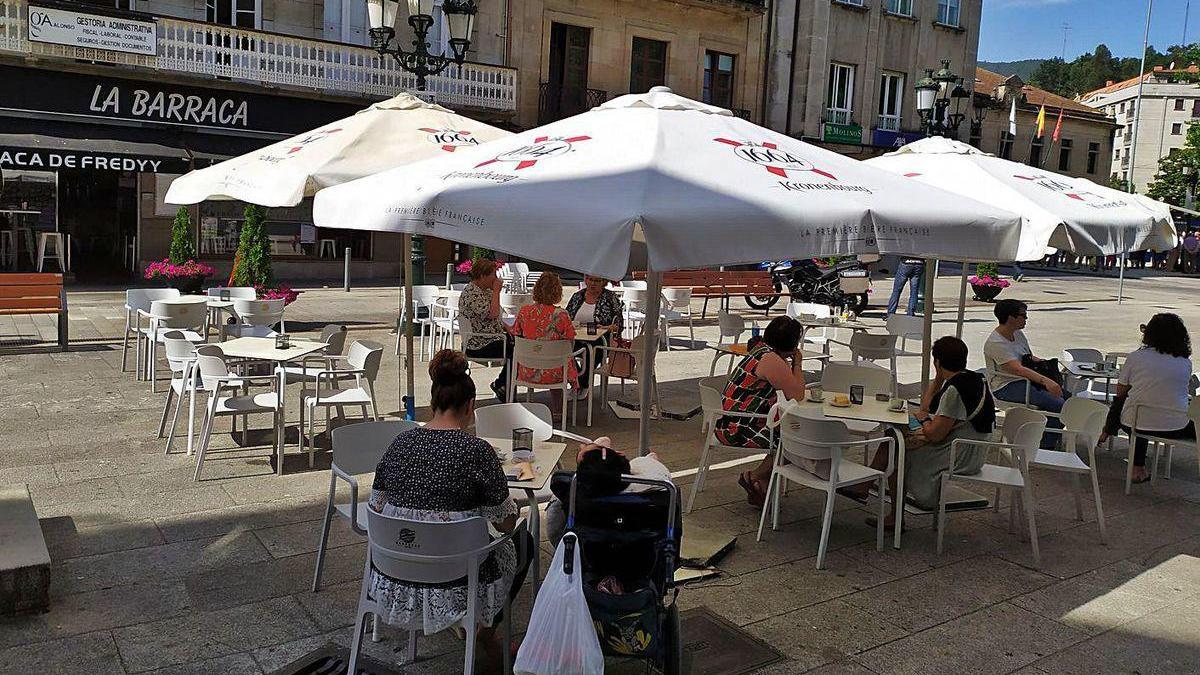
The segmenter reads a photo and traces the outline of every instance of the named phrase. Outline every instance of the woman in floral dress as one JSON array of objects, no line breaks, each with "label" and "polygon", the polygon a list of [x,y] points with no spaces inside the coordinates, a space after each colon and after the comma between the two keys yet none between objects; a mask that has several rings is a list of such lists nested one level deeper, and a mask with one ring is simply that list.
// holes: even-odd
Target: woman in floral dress
[{"label": "woman in floral dress", "polygon": [[[473,421],[475,390],[464,354],[451,350],[441,350],[430,363],[432,419],[425,425],[399,434],[377,465],[369,506],[386,515],[427,522],[453,522],[481,516],[498,532],[513,532],[518,510],[509,494],[507,481],[494,448],[465,430]],[[390,624],[431,634],[459,622],[467,610],[466,580],[430,584],[396,580],[372,568],[371,595],[387,608],[383,618]],[[529,564],[529,555],[536,555],[533,538],[522,528],[515,537],[524,555],[518,557],[517,545],[509,544],[498,548],[481,564],[477,600],[480,619],[479,645],[491,671],[500,669],[503,656],[501,640],[496,631],[506,596],[512,598],[521,587]]]},{"label": "woman in floral dress", "polygon": [[[512,329],[513,334],[517,337],[533,340],[575,340],[575,328],[568,313],[557,305],[562,299],[562,285],[559,276],[552,272],[546,272],[538,280],[532,291],[533,304],[522,307],[519,311]],[[518,365],[518,378],[523,381],[545,384],[561,382],[563,378],[562,368],[538,369]],[[557,414],[562,410],[562,389],[551,390],[552,411]],[[567,377],[572,387],[578,388],[578,373],[573,361],[569,361]]]}]

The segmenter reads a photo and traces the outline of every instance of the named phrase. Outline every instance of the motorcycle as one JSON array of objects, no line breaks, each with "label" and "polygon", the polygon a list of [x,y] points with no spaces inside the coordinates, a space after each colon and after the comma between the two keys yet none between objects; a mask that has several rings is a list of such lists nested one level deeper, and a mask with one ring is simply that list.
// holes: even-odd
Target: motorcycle
[{"label": "motorcycle", "polygon": [[[770,271],[776,293],[781,293],[786,286],[792,302],[811,302],[860,313],[869,306],[870,277],[868,270],[856,259],[846,260],[831,266],[822,267],[812,259],[797,261],[786,260],[761,262],[758,269]],[[746,296],[745,301],[753,309],[766,310],[776,304],[780,295],[768,296]]]}]

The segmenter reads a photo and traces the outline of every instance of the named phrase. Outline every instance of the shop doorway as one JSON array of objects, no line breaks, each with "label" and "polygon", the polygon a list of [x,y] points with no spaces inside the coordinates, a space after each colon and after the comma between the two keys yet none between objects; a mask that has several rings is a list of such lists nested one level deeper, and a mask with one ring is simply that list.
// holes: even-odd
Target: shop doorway
[{"label": "shop doorway", "polygon": [[77,281],[85,283],[119,283],[127,281],[134,273],[130,256],[137,228],[137,174],[132,172],[60,170],[59,178],[60,231],[70,234],[72,271]]}]

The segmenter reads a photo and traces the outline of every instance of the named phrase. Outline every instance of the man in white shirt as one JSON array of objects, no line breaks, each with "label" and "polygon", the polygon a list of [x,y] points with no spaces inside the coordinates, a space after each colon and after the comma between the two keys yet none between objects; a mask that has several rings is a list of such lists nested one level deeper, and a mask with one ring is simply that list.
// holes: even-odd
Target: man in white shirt
[{"label": "man in white shirt", "polygon": [[[1034,362],[1043,360],[1033,355],[1023,330],[1027,323],[1027,304],[1013,299],[1003,299],[995,304],[994,313],[999,324],[985,342],[984,352],[990,385],[995,397],[1000,400],[1031,405],[1040,410],[1057,414],[1061,412],[1064,402],[1064,394],[1060,385],[1050,378],[1040,374],[1023,365],[1022,361],[1028,355]],[[1051,448],[1057,437],[1053,434],[1046,434],[1043,438],[1042,447]],[[1049,418],[1048,427],[1058,428],[1062,427],[1056,418]]]}]

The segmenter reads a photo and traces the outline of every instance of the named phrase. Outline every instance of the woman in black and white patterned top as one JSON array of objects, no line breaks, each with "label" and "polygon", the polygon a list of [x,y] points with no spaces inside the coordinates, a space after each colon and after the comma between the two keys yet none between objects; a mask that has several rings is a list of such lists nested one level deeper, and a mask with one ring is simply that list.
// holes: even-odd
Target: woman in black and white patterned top
[{"label": "woman in black and white patterned top", "polygon": [[[498,532],[511,532],[515,525],[518,508],[510,496],[501,463],[493,447],[465,430],[473,417],[475,390],[463,353],[442,349],[430,363],[433,418],[424,426],[399,434],[377,465],[370,502],[371,508],[388,515],[429,522],[451,522],[481,516]],[[371,594],[389,609],[384,618],[387,622],[431,634],[460,621],[467,609],[466,580],[439,584],[422,584],[393,579],[373,569]],[[519,561],[516,547],[510,543],[494,551],[480,568],[478,602],[481,624],[493,627],[480,629],[480,645],[488,659],[500,664],[503,653],[495,629],[506,595],[513,597],[523,582],[529,560]],[[534,544],[528,532],[518,533],[524,551],[534,551]]]}]

